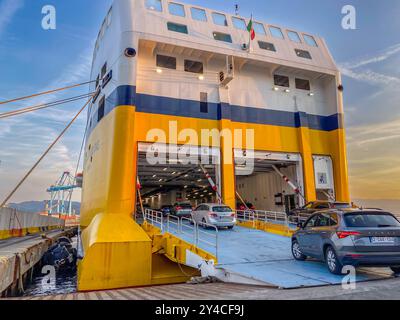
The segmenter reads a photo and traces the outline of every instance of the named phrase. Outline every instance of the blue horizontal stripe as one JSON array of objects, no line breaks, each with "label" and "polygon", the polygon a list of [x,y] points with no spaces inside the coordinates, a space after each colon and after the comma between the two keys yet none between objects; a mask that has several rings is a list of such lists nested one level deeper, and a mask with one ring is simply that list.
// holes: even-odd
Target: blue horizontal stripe
[{"label": "blue horizontal stripe", "polygon": [[[297,128],[302,127],[308,127],[312,129],[324,131],[332,131],[343,127],[343,119],[342,115],[338,114],[327,116],[313,115],[302,112],[293,112],[238,106],[225,103],[208,103],[208,112],[204,113],[200,112],[200,101],[173,98],[137,93],[135,86],[125,86],[121,86],[114,90],[106,100],[105,115],[112,111],[115,107],[122,105],[129,105],[136,106],[136,111],[140,112],[164,115],[186,117],[210,120],[215,120],[228,119],[236,122],[280,126]],[[89,131],[95,127],[97,122],[97,111],[92,116],[92,126]]]}]

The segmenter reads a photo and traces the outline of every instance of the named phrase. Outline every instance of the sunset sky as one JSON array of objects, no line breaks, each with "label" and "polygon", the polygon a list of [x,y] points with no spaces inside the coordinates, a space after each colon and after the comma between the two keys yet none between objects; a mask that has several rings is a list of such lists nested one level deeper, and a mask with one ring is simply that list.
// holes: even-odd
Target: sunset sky
[{"label": "sunset sky", "polygon": [[[293,1],[247,0],[226,1],[206,0],[187,0],[183,2],[217,9],[233,13],[235,3],[239,5],[241,16],[249,17],[252,13],[255,19],[323,36],[343,74],[345,117],[347,134],[349,169],[352,198],[357,199],[400,199],[400,0],[375,1],[371,0],[332,0],[328,1],[312,0]],[[102,21],[112,1],[108,0],[0,0],[0,65],[2,72],[0,84],[0,101],[41,91],[89,80],[93,46]],[[79,101],[62,107],[0,121],[0,201],[10,191],[83,104]],[[12,203],[27,200],[42,200],[48,198],[45,190],[66,170],[74,171],[85,127],[85,113],[12,199]],[[64,94],[55,94],[42,98],[0,107],[1,112],[88,92],[86,87]],[[57,30],[46,31],[41,28],[42,6],[53,4],[57,10]],[[341,28],[342,6],[352,4],[357,10],[357,30],[345,30]],[[79,200],[79,193],[74,197]]]}]

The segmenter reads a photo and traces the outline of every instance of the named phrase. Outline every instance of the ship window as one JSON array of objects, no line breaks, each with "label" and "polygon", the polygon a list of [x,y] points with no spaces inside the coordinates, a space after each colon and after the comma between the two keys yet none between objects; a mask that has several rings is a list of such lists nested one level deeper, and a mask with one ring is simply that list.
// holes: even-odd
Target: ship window
[{"label": "ship window", "polygon": [[274,75],[274,84],[277,86],[285,87],[289,87],[289,77],[280,75]]},{"label": "ship window", "polygon": [[103,96],[99,102],[98,115],[98,122],[100,122],[100,120],[104,117],[105,103],[105,97]]},{"label": "ship window", "polygon": [[186,25],[176,24],[177,23],[168,22],[167,24],[168,30],[181,33],[188,34],[188,29]]},{"label": "ship window", "polygon": [[200,112],[203,113],[208,113],[208,94],[205,92],[200,92]]},{"label": "ship window", "polygon": [[263,24],[255,22],[254,21],[253,26],[255,33],[262,35],[266,35],[266,32]]},{"label": "ship window", "polygon": [[300,57],[308,59],[312,59],[311,55],[308,51],[297,49],[295,49],[296,54],[299,58]]},{"label": "ship window", "polygon": [[207,20],[206,11],[202,9],[192,7],[191,10],[191,14],[193,19],[198,21],[202,21],[206,22]]},{"label": "ship window", "polygon": [[107,72],[107,61],[103,66],[101,70],[101,79],[103,79]]},{"label": "ship window", "polygon": [[174,3],[170,2],[172,3],[169,3],[169,11],[171,15],[179,16],[184,17],[185,17],[185,11],[184,6],[180,4]]},{"label": "ship window", "polygon": [[295,80],[296,86],[297,89],[309,91],[311,90],[310,83],[310,81],[308,80],[296,78]]},{"label": "ship window", "polygon": [[228,26],[227,20],[225,15],[219,13],[213,12],[212,15],[213,20],[216,25],[227,26]]},{"label": "ship window", "polygon": [[271,33],[272,36],[276,38],[283,39],[284,39],[284,36],[280,28],[276,27],[270,26],[269,29]]},{"label": "ship window", "polygon": [[271,51],[276,52],[276,48],[275,48],[274,44],[267,42],[262,41],[258,41],[259,47],[262,49]]},{"label": "ship window", "polygon": [[162,5],[161,0],[146,0],[146,7],[147,9],[157,11],[162,12]]},{"label": "ship window", "polygon": [[214,32],[213,35],[215,40],[227,42],[232,43],[232,40],[231,35],[218,32]]},{"label": "ship window", "polygon": [[284,38],[281,28],[275,27],[271,27],[273,26],[269,27],[269,32],[270,30],[271,34],[274,38],[283,39],[284,39]]},{"label": "ship window", "polygon": [[232,17],[232,21],[235,28],[241,30],[246,30],[246,24],[244,20],[240,18],[234,17]]},{"label": "ship window", "polygon": [[177,61],[175,57],[166,56],[162,55],[157,55],[156,57],[156,61],[157,67],[159,67],[171,69],[176,69],[177,63]]},{"label": "ship window", "polygon": [[186,72],[198,73],[202,74],[203,72],[203,63],[201,62],[193,61],[189,60],[185,60],[184,63],[184,67]]},{"label": "ship window", "polygon": [[301,43],[300,37],[299,36],[297,32],[291,31],[287,31],[288,36],[290,40],[297,43]]},{"label": "ship window", "polygon": [[96,90],[98,88],[100,79],[100,78],[99,74],[96,79]]},{"label": "ship window", "polygon": [[305,33],[303,36],[305,41],[308,45],[316,47],[318,46],[314,37],[309,35],[305,35]]}]

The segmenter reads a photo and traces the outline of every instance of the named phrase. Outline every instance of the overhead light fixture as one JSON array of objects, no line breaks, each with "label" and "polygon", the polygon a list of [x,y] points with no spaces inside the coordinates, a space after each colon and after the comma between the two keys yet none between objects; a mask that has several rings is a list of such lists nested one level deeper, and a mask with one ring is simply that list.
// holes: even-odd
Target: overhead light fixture
[{"label": "overhead light fixture", "polygon": [[189,187],[186,185],[185,184],[184,189],[187,189]]},{"label": "overhead light fixture", "polygon": [[164,168],[163,171],[165,171],[169,168]]},{"label": "overhead light fixture", "polygon": [[199,75],[198,79],[202,81],[204,80],[204,75]]},{"label": "overhead light fixture", "polygon": [[162,69],[158,68],[156,70],[157,73],[161,74],[163,71]]},{"label": "overhead light fixture", "polygon": [[314,94],[315,93],[311,92],[308,94],[310,97],[314,96]]},{"label": "overhead light fixture", "polygon": [[151,176],[154,178],[158,176],[156,175]]},{"label": "overhead light fixture", "polygon": [[198,179],[197,182],[201,182],[202,180],[203,179]]},{"label": "overhead light fixture", "polygon": [[188,177],[190,175],[187,174],[183,177]]},{"label": "overhead light fixture", "polygon": [[286,93],[290,93],[290,89],[285,89],[284,92]]},{"label": "overhead light fixture", "polygon": [[271,89],[273,89],[273,91],[279,91],[279,88],[275,86]]},{"label": "overhead light fixture", "polygon": [[162,182],[163,180],[164,179],[159,179],[159,182]]},{"label": "overhead light fixture", "polygon": [[177,173],[175,172],[170,173],[173,175],[174,175]]}]

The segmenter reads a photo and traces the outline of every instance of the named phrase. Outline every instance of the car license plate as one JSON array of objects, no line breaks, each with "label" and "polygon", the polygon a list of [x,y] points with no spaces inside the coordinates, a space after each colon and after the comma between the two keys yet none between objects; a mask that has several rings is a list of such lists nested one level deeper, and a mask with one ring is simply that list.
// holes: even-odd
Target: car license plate
[{"label": "car license plate", "polygon": [[371,240],[372,243],[393,243],[395,242],[395,238],[393,237],[372,237]]}]

